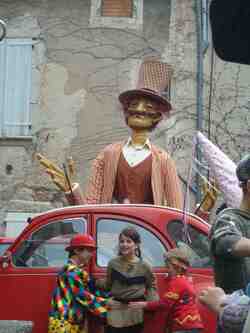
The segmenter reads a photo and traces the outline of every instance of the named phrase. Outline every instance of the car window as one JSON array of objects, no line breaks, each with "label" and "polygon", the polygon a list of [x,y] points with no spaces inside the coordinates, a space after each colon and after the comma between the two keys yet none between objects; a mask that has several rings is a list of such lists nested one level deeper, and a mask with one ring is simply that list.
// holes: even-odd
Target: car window
[{"label": "car window", "polygon": [[124,228],[129,227],[135,227],[139,233],[141,237],[141,246],[142,258],[152,266],[155,267],[165,267],[163,255],[166,251],[165,247],[159,239],[150,231],[134,223],[119,219],[110,218],[100,218],[97,222],[97,265],[99,266],[106,267],[110,259],[114,258],[118,253],[118,238],[120,233]]},{"label": "car window", "polygon": [[189,256],[192,267],[201,268],[207,268],[212,267],[212,260],[210,255],[209,244],[209,240],[206,234],[205,234],[200,230],[188,224],[188,231],[190,238],[191,242],[189,243],[183,240],[183,222],[179,220],[174,220],[169,222],[167,226],[167,231],[170,235],[171,239],[175,241],[177,247],[184,249]]},{"label": "car window", "polygon": [[11,243],[0,243],[0,256],[2,256],[5,251],[9,246],[10,248]]},{"label": "car window", "polygon": [[69,219],[52,222],[42,227],[31,235],[27,240],[23,241],[19,248],[13,253],[13,264],[19,267],[61,267],[67,262],[67,253],[65,248],[74,234],[86,232],[87,226],[87,221],[83,218],[76,218],[74,219]]}]

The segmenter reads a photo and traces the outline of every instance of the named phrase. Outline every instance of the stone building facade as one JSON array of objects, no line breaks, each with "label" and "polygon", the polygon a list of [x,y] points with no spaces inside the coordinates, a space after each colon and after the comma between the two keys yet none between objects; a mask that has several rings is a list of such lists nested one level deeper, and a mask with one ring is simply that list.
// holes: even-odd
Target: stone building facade
[{"label": "stone building facade", "polygon": [[[24,40],[31,40],[31,86],[29,98],[30,124],[26,135],[6,135],[3,121],[1,126],[0,147],[0,222],[7,220],[10,213],[33,213],[64,205],[66,200],[46,176],[35,158],[35,153],[41,153],[61,166],[69,155],[76,161],[77,179],[84,189],[89,173],[91,161],[104,146],[112,142],[126,138],[128,134],[117,98],[120,92],[135,87],[139,65],[145,56],[158,56],[173,66],[174,74],[171,83],[171,101],[174,107],[171,116],[152,134],[152,140],[168,150],[176,160],[179,173],[185,184],[187,177],[187,162],[191,157],[192,138],[196,129],[197,115],[197,9],[195,0],[139,0],[127,1],[131,6],[129,15],[117,16],[109,7],[103,15],[104,0],[44,0],[34,1],[24,0],[12,1],[8,0],[0,3],[1,18],[7,22],[7,41]],[[243,153],[249,150],[250,101],[249,96],[249,67],[223,62],[215,56],[212,77],[211,74],[211,43],[203,57],[204,70],[203,109],[203,128],[205,132],[210,128],[212,140],[216,143],[236,162]],[[18,83],[19,78],[17,69],[15,78]]]}]

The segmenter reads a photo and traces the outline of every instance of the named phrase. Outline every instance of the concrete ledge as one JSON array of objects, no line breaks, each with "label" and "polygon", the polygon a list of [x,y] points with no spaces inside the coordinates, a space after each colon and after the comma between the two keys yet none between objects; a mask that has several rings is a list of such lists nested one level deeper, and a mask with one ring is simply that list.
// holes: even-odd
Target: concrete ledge
[{"label": "concrete ledge", "polygon": [[28,333],[32,332],[33,323],[31,321],[27,321],[9,320],[0,320],[0,333]]}]

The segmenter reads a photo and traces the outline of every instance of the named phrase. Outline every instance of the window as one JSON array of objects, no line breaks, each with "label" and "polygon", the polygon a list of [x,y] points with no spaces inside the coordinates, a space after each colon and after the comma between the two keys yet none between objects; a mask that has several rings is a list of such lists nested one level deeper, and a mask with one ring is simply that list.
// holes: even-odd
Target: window
[{"label": "window", "polygon": [[23,242],[13,255],[13,263],[19,267],[61,267],[66,263],[68,254],[65,250],[65,248],[74,234],[82,233],[86,232],[86,220],[82,218],[76,218],[74,219],[68,219],[61,221],[56,221],[44,226],[32,234],[31,237]]},{"label": "window", "polygon": [[176,242],[177,247],[184,249],[189,256],[191,262],[191,266],[195,268],[208,268],[212,266],[212,261],[210,255],[209,244],[209,240],[207,236],[203,233],[194,227],[188,224],[188,230],[191,240],[190,245],[183,241],[183,222],[179,220],[174,220],[169,222],[167,226],[167,231],[172,239]]},{"label": "window", "polygon": [[141,237],[141,246],[142,258],[152,266],[155,267],[165,267],[163,255],[166,251],[165,247],[157,237],[153,233],[142,227],[133,223],[124,220],[107,218],[102,218],[97,221],[97,266],[107,266],[109,260],[117,256],[118,252],[118,238],[120,233],[124,228],[129,227],[135,227],[139,233]]},{"label": "window", "polygon": [[102,16],[108,16],[113,17],[111,16],[118,17],[132,17],[133,13],[133,0],[102,0],[102,4],[101,13]]},{"label": "window", "polygon": [[91,0],[91,4],[90,27],[107,27],[121,29],[125,29],[142,30],[143,20],[143,0]]},{"label": "window", "polygon": [[0,44],[0,126],[0,137],[24,137],[31,136],[31,117],[30,112],[31,90],[32,57],[32,39],[4,39]]}]

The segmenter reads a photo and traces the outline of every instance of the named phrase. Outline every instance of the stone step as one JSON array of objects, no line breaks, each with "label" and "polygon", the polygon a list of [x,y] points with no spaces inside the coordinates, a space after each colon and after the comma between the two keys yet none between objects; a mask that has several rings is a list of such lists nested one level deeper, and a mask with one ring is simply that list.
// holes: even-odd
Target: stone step
[{"label": "stone step", "polygon": [[0,333],[28,333],[32,332],[33,323],[31,321],[27,321],[9,320],[0,320]]}]

